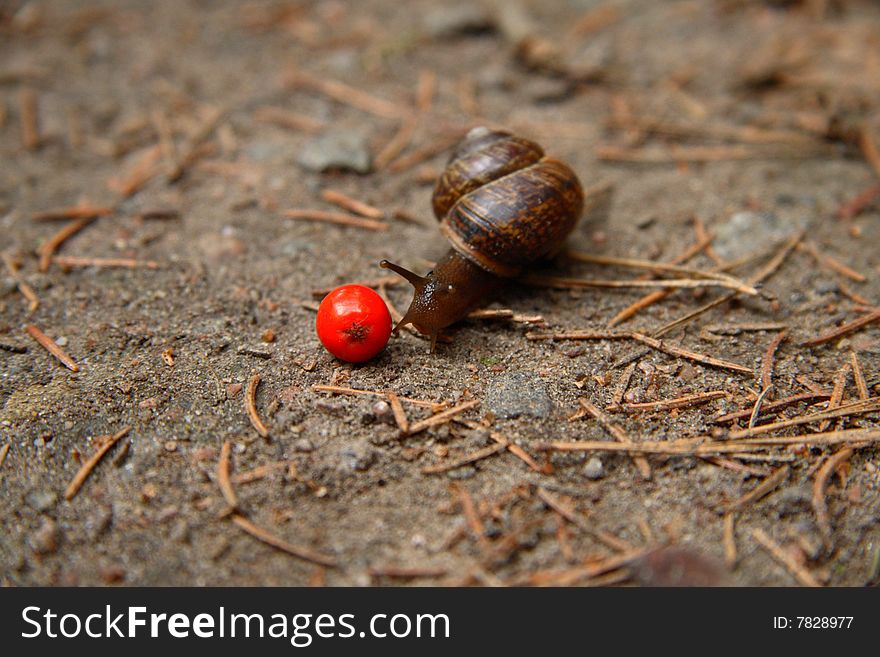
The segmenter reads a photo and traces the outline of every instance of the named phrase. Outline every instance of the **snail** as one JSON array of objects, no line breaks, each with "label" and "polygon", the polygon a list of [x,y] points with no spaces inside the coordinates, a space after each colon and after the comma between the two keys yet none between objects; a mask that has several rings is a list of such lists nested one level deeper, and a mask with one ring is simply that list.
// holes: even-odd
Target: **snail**
[{"label": "snail", "polygon": [[507,132],[478,127],[471,130],[453,152],[434,189],[432,203],[441,231],[450,243],[450,249],[431,271],[423,277],[387,260],[380,262],[381,267],[394,271],[413,285],[415,292],[410,308],[394,328],[395,332],[409,323],[430,339],[433,353],[439,332],[486,302],[486,298],[508,280],[520,275],[529,266],[556,254],[580,217],[584,202],[583,190],[575,173],[564,163],[546,155],[538,144]]}]

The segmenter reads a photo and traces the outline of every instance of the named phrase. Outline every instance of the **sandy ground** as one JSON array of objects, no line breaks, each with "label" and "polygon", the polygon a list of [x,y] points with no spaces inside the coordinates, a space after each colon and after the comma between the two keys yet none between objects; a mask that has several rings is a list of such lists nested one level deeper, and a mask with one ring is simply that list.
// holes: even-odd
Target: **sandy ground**
[{"label": "sandy ground", "polygon": [[[492,5],[379,2],[5,2],[0,7],[0,243],[9,266],[0,276],[0,582],[7,585],[604,584],[864,585],[878,582],[880,475],[876,443],[865,443],[823,468],[840,445],[782,447],[720,458],[649,455],[650,480],[628,454],[539,451],[545,441],[613,440],[598,421],[578,413],[580,398],[594,403],[630,440],[658,442],[699,436],[722,439],[749,423],[712,423],[717,416],[754,407],[769,344],[784,330],[763,404],[811,392],[816,398],[759,417],[759,425],[823,410],[836,387],[843,405],[879,395],[880,329],[875,322],[815,347],[801,343],[868,313],[880,298],[880,204],[869,201],[842,220],[837,211],[877,182],[863,134],[880,135],[880,8],[872,2],[545,2]],[[511,128],[573,165],[586,187],[609,183],[570,239],[570,247],[600,255],[671,261],[697,241],[696,218],[716,240],[687,264],[705,270],[755,254],[732,274],[747,280],[794,234],[802,237],[753,298],[740,295],[663,336],[669,344],[747,367],[741,372],[638,346],[633,340],[528,340],[527,331],[606,330],[609,321],[645,290],[541,288],[514,282],[486,304],[544,318],[541,326],[506,320],[467,320],[435,352],[411,333],[394,337],[380,358],[360,367],[339,363],[320,347],[313,331],[316,291],[346,282],[378,279],[382,257],[423,272],[447,247],[430,214],[431,185],[461,131],[485,121]],[[33,214],[81,204],[112,209],[62,243],[56,255],[154,261],[159,268],[80,267],[49,259],[41,272],[38,250],[69,221],[34,221]],[[287,208],[336,209],[319,196],[329,187],[385,210],[389,230],[378,231],[285,219]],[[403,438],[381,394],[439,403],[481,402],[458,419]],[[725,293],[703,288],[673,293],[618,327],[648,334]],[[877,410],[771,431],[773,437],[879,426]],[[355,167],[366,152],[374,161],[368,172],[308,170],[303,155],[327,154],[326,140],[350,144],[342,160]],[[541,270],[546,275],[620,280],[645,272],[560,260]],[[126,427],[130,432],[106,453],[72,500],[63,493],[102,439]],[[288,554],[242,532],[243,521],[333,561],[329,567]],[[493,435],[533,457],[537,470],[508,449],[435,475],[423,472],[495,445]],[[670,410],[621,407],[720,390],[708,403]],[[35,324],[77,362],[79,372],[68,370],[24,331]],[[270,431],[265,439],[251,426],[243,399],[253,374],[261,376],[255,407]],[[238,512],[221,495],[218,461],[228,440]],[[375,159],[412,116],[414,129],[397,157],[381,168]],[[824,472],[830,534],[818,523],[814,489]],[[767,494],[725,515],[727,506],[768,480]],[[377,396],[315,392],[320,383],[373,391]],[[400,310],[409,303],[409,289],[391,284],[387,295]],[[411,422],[429,416],[433,409],[403,401]],[[31,287],[40,304],[32,311],[18,284]]]}]

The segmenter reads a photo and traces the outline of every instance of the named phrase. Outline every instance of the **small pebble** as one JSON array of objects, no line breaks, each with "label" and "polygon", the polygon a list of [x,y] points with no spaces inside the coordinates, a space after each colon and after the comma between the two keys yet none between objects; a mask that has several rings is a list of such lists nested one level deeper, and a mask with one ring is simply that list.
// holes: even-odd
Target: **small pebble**
[{"label": "small pebble", "polygon": [[295,440],[292,446],[295,452],[307,453],[312,451],[315,449],[314,445],[311,440],[305,437],[302,437]]},{"label": "small pebble", "polygon": [[733,214],[729,219],[714,227],[715,235],[713,246],[720,257],[726,260],[733,260],[766,248],[767,244],[772,244],[788,237],[803,226],[803,222],[795,222],[782,219],[774,213],[745,211]]},{"label": "small pebble", "polygon": [[367,441],[358,441],[344,447],[338,453],[338,468],[345,472],[366,471],[374,462],[376,458],[376,453],[372,446]]},{"label": "small pebble", "polygon": [[378,420],[385,423],[385,424],[394,425],[395,421],[391,407],[386,401],[381,400],[374,403],[371,408],[371,414]]},{"label": "small pebble", "polygon": [[310,171],[321,172],[332,170],[349,170],[364,174],[369,173],[372,167],[371,156],[366,137],[362,134],[354,132],[337,130],[314,138],[303,145],[297,157],[297,162],[304,168]]},{"label": "small pebble", "polygon": [[26,495],[25,500],[28,505],[37,512],[43,512],[48,510],[56,504],[57,500],[57,494],[51,491],[41,490],[33,490]]},{"label": "small pebble", "polygon": [[10,277],[0,278],[0,297],[2,297],[12,293],[16,290],[18,286],[16,281]]},{"label": "small pebble", "polygon": [[487,391],[484,405],[499,418],[508,419],[523,416],[528,416],[538,418],[547,418],[553,410],[553,404],[548,394],[546,385],[539,377],[527,372],[510,372],[494,378]]},{"label": "small pebble", "polygon": [[467,465],[451,470],[446,473],[448,478],[455,480],[462,480],[471,478],[476,475],[476,469],[471,465]]},{"label": "small pebble", "polygon": [[584,466],[583,471],[584,474],[588,479],[595,480],[601,479],[604,475],[604,466],[601,460],[597,457],[591,457]]}]

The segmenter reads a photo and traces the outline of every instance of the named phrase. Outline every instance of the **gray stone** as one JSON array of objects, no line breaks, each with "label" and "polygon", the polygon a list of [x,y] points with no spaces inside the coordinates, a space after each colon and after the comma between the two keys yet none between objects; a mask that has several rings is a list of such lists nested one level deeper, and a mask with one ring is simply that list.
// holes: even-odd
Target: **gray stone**
[{"label": "gray stone", "polygon": [[33,509],[38,512],[43,512],[48,510],[56,504],[57,500],[57,494],[52,491],[40,490],[33,490],[25,496],[26,503]]},{"label": "gray stone", "polygon": [[476,469],[471,465],[465,465],[447,472],[447,477],[454,480],[462,480],[471,478],[476,475]]},{"label": "gray stone", "polygon": [[433,38],[440,38],[481,32],[493,28],[493,21],[491,15],[482,7],[478,4],[463,4],[455,6],[439,6],[425,14],[423,21],[423,25],[426,33]]},{"label": "gray stone", "polygon": [[383,400],[379,400],[372,405],[370,413],[377,420],[389,425],[394,425],[395,421],[393,413],[389,403]]},{"label": "gray stone", "polygon": [[716,226],[713,247],[719,256],[727,260],[733,260],[765,249],[769,246],[790,236],[805,225],[803,221],[787,221],[772,213],[762,212],[742,211],[734,214],[726,221]]},{"label": "gray stone", "polygon": [[321,172],[331,170],[350,170],[359,173],[368,173],[372,167],[371,156],[366,138],[363,134],[347,131],[334,131],[327,134],[318,136],[305,143],[297,156],[297,162],[308,171]]},{"label": "gray stone", "polygon": [[589,479],[594,480],[601,479],[604,475],[604,467],[602,461],[597,457],[591,457],[584,466],[583,471],[584,475]]},{"label": "gray stone", "polygon": [[838,283],[831,279],[822,279],[817,282],[815,287],[817,294],[837,294],[840,290]]},{"label": "gray stone", "polygon": [[12,293],[17,289],[17,282],[13,278],[9,277],[0,278],[0,297],[2,297]]},{"label": "gray stone", "polygon": [[375,460],[376,456],[374,448],[367,441],[358,441],[352,443],[338,451],[338,465],[339,469],[345,472],[366,471],[372,465]]},{"label": "gray stone", "polygon": [[304,453],[310,452],[314,450],[314,445],[311,440],[305,437],[302,437],[295,440],[292,446],[294,451]]},{"label": "gray stone", "polygon": [[508,372],[494,379],[490,385],[485,398],[485,408],[493,412],[497,418],[507,419],[523,416],[528,416],[538,418],[545,418],[553,411],[553,404],[548,394],[545,383],[536,375],[525,372]]}]

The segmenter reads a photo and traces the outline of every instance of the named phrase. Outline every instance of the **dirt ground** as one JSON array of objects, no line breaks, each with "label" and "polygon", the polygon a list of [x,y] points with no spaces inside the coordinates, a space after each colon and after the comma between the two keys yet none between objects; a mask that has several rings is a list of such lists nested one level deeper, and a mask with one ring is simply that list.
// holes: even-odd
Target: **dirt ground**
[{"label": "dirt ground", "polygon": [[[877,585],[880,568],[880,453],[877,448],[880,324],[845,327],[880,304],[880,155],[880,5],[866,1],[813,2],[590,0],[522,3],[362,2],[192,2],[2,2],[0,10],[0,280],[0,582],[6,585],[425,585],[588,584]],[[568,246],[592,254],[672,262],[708,232],[715,240],[686,263],[704,272],[748,257],[729,273],[746,281],[779,255],[758,296],[737,295],[663,334],[665,353],[631,339],[531,340],[529,332],[607,331],[610,319],[646,293],[644,289],[550,288],[513,282],[487,304],[544,320],[470,319],[455,326],[433,355],[424,340],[404,331],[373,361],[360,367],[340,363],[321,348],[313,327],[322,288],[383,278],[382,257],[422,272],[447,249],[429,210],[432,185],[456,139],[471,125],[506,125],[570,164],[591,191],[589,209]],[[862,429],[848,444],[798,442],[717,455],[648,455],[646,467],[626,452],[544,451],[547,441],[615,441],[578,400],[595,404],[625,441],[722,440],[745,427],[761,393],[757,427],[869,399],[860,411],[765,431],[760,438]],[[673,292],[614,328],[649,335],[728,292],[711,287]],[[383,210],[387,231],[292,220],[285,209],[340,210],[320,196],[329,188]],[[384,392],[399,394],[410,423],[470,399],[481,402],[451,420],[402,438]],[[561,258],[540,271],[547,276],[626,280],[651,273]],[[34,216],[74,206],[108,210],[52,249],[46,241],[73,221]],[[127,427],[131,430],[103,456],[71,500],[64,491],[105,438]],[[25,332],[30,324],[48,334],[79,366],[67,368]],[[257,373],[256,411],[270,433],[260,437],[245,409],[248,384]],[[157,267],[87,266],[64,257],[134,259]],[[231,510],[219,464],[227,441],[237,510]],[[311,552],[297,557],[246,532],[259,531]],[[398,309],[408,306],[410,289],[389,282],[386,293]],[[636,405],[713,392],[680,408]],[[745,366],[746,372],[696,361],[692,352]],[[335,395],[313,389],[322,384],[375,392]],[[817,345],[802,344],[841,325],[840,334]],[[333,147],[342,151],[322,172],[320,160]],[[813,397],[779,408],[770,404],[797,395]],[[738,410],[746,415],[725,423],[715,419]]]}]

